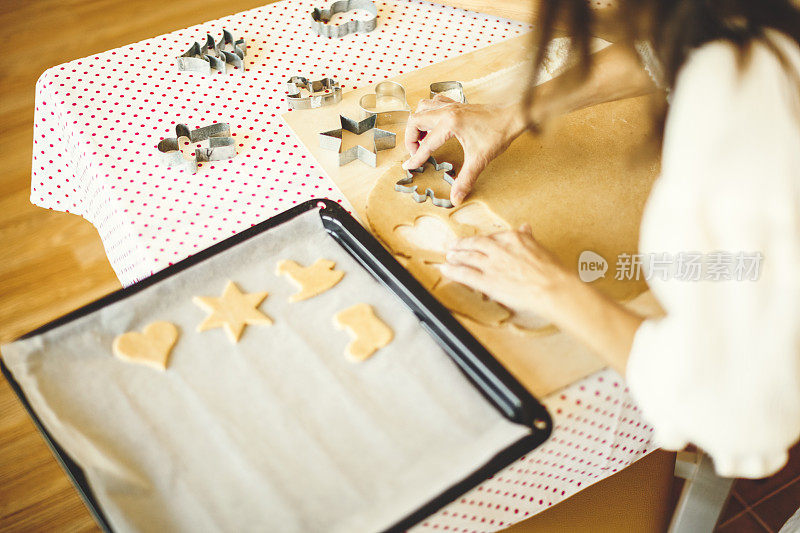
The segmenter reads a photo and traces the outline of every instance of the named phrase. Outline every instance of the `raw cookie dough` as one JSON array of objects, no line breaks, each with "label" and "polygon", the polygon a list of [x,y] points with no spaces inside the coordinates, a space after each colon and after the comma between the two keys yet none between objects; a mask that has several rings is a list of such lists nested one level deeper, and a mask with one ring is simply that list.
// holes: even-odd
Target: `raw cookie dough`
[{"label": "raw cookie dough", "polygon": [[160,321],[146,325],[141,333],[134,331],[119,335],[113,340],[112,349],[114,355],[125,361],[135,363],[144,364],[160,370],[165,370],[170,353],[178,338],[178,328],[170,322]]},{"label": "raw cookie dough", "polygon": [[[554,253],[563,264],[576,272],[581,251],[591,250],[608,260],[610,274],[592,283],[595,288],[618,301],[630,300],[646,289],[645,281],[615,280],[613,274],[620,253],[637,254],[640,218],[651,186],[659,171],[657,152],[648,153],[646,141],[651,131],[652,108],[657,97],[642,97],[593,106],[556,119],[542,135],[524,134],[487,166],[464,205],[448,210],[411,202],[394,191],[394,183],[405,175],[399,164],[388,169],[375,182],[365,204],[366,219],[372,231],[393,254],[407,258],[407,268],[432,291],[441,280],[429,285],[430,264],[443,261],[444,250],[430,250],[429,243],[448,241],[449,237],[425,235],[438,226],[430,223],[415,236],[410,232],[421,229],[420,217],[434,217],[446,225],[455,238],[492,233],[504,227],[516,228],[527,221],[538,241]],[[551,326],[533,329],[538,322],[514,315],[499,326],[487,326],[458,313],[459,304],[472,296],[466,293],[449,307],[481,342],[534,393],[545,395],[601,368],[604,364],[575,339]],[[452,162],[457,172],[463,161],[463,152],[457,141],[451,140],[433,155],[439,160]]]},{"label": "raw cookie dough", "polygon": [[276,275],[288,275],[289,279],[301,290],[289,297],[289,302],[301,301],[318,295],[328,290],[337,284],[344,277],[344,271],[334,270],[335,262],[325,259],[318,259],[312,266],[304,267],[292,260],[283,260],[277,263]]},{"label": "raw cookie dough", "polygon": [[[537,240],[556,255],[566,266],[576,271],[580,252],[590,249],[605,258],[611,269],[620,253],[637,253],[639,222],[651,185],[659,170],[657,157],[648,155],[644,144],[650,134],[652,99],[644,97],[597,105],[556,119],[543,135],[524,134],[512,143],[507,150],[488,165],[465,204],[450,210],[439,209],[428,202],[419,204],[394,191],[394,183],[406,174],[400,165],[395,165],[376,180],[366,202],[366,215],[370,228],[393,253],[422,261],[437,262],[443,251],[423,249],[395,231],[400,226],[413,226],[420,217],[438,218],[448,226],[456,238],[497,231],[501,227],[515,228],[530,222]],[[644,281],[617,280],[611,275],[592,283],[601,291],[619,301],[631,298],[647,289]],[[463,161],[463,151],[456,140],[450,140],[434,154],[437,160],[452,162],[457,172]],[[433,173],[431,186],[436,186]]]},{"label": "raw cookie dough", "polygon": [[483,294],[459,283],[443,280],[438,283],[433,291],[434,296],[446,307],[456,313],[461,314],[479,323],[489,326],[499,326],[512,317],[511,311],[502,305],[490,299]]},{"label": "raw cookie dough", "polygon": [[232,343],[237,343],[246,325],[254,325],[258,324],[269,325],[273,323],[272,319],[256,308],[267,296],[268,292],[242,293],[233,281],[228,281],[221,297],[194,297],[192,302],[210,313],[196,329],[200,332],[219,327],[223,327]]},{"label": "raw cookie dough", "polygon": [[359,303],[337,313],[334,317],[334,325],[339,329],[345,329],[350,335],[352,340],[346,347],[345,354],[352,359],[359,361],[363,361],[370,357],[377,350],[389,344],[393,338],[393,331],[382,321],[376,316],[371,305],[364,303]]}]

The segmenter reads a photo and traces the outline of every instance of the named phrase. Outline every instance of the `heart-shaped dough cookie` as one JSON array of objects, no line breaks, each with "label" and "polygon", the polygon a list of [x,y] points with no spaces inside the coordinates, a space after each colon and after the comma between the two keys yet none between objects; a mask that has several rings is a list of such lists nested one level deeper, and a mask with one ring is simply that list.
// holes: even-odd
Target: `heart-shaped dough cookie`
[{"label": "heart-shaped dough cookie", "polygon": [[137,332],[127,332],[116,337],[112,346],[113,352],[118,358],[130,362],[148,365],[159,370],[165,370],[171,350],[178,338],[178,329],[174,324],[163,321],[152,323],[146,326],[141,333]]}]

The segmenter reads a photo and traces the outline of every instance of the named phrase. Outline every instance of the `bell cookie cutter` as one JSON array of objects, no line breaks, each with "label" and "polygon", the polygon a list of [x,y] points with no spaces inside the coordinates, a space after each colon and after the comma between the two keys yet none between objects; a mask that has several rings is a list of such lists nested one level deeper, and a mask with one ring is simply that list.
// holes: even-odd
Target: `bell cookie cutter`
[{"label": "bell cookie cutter", "polygon": [[394,189],[399,192],[411,195],[412,199],[418,203],[424,203],[428,197],[435,206],[448,209],[454,207],[452,203],[449,199],[439,198],[432,189],[426,188],[424,193],[418,193],[418,185],[413,185],[414,177],[412,173],[420,173],[424,171],[425,164],[429,164],[433,166],[435,171],[443,171],[443,180],[447,183],[452,186],[454,182],[454,178],[450,173],[453,169],[453,165],[447,162],[437,163],[434,157],[431,155],[423,165],[415,169],[406,170],[406,177],[400,180],[395,183]]},{"label": "bell cookie cutter", "polygon": [[[321,36],[329,37],[341,38],[351,33],[360,32],[366,33],[374,30],[377,26],[378,9],[372,0],[338,0],[326,8],[321,9],[315,8],[312,13],[312,22],[311,27],[314,32]],[[371,17],[365,20],[351,20],[345,23],[334,25],[330,25],[330,20],[335,14],[348,12],[357,9],[368,11]]]},{"label": "bell cookie cutter", "polygon": [[443,81],[431,83],[429,87],[430,91],[429,96],[432,100],[437,94],[442,94],[460,103],[467,103],[467,102],[461,82],[455,81]]},{"label": "bell cookie cutter", "polygon": [[222,39],[217,43],[210,34],[207,34],[206,41],[202,46],[199,42],[194,42],[187,52],[178,57],[177,66],[180,71],[189,71],[210,74],[213,69],[225,73],[228,63],[245,71],[244,60],[247,48],[244,38],[235,40],[230,32],[224,29]]},{"label": "bell cookie cutter", "polygon": [[[309,82],[309,80],[300,76],[293,76],[287,82],[287,90],[286,97],[290,105],[294,109],[311,109],[334,104],[340,102],[342,98],[342,89],[336,80],[332,78],[325,78]],[[311,94],[302,98],[301,92],[303,88]],[[313,93],[319,93],[324,91],[329,91],[324,94],[316,95]]]},{"label": "bell cookie cutter", "polygon": [[[391,81],[383,81],[375,85],[374,92],[363,95],[359,101],[359,105],[365,116],[376,115],[376,126],[384,126],[407,123],[411,112],[410,106],[407,102],[405,89],[401,84]],[[382,101],[397,102],[395,109],[387,108],[381,105]]]},{"label": "bell cookie cutter", "polygon": [[[230,134],[230,129],[228,123],[215,123],[208,126],[191,130],[184,124],[176,124],[176,137],[162,139],[157,147],[161,155],[162,161],[169,167],[182,167],[196,174],[198,167],[198,162],[214,161],[230,159],[236,155],[236,147],[235,140]],[[187,137],[192,144],[208,140],[209,144],[208,148],[195,147],[195,158],[185,158],[180,149],[180,141],[181,137]]]},{"label": "bell cookie cutter", "polygon": [[[320,133],[319,138],[321,148],[338,152],[339,160],[339,166],[343,166],[357,159],[362,162],[372,167],[377,167],[377,151],[394,148],[396,144],[396,134],[391,132],[376,128],[376,116],[370,116],[358,121],[340,115],[341,128]],[[342,152],[342,134],[345,130],[358,135],[374,129],[373,140],[373,149],[371,150],[360,145],[354,146]]]}]

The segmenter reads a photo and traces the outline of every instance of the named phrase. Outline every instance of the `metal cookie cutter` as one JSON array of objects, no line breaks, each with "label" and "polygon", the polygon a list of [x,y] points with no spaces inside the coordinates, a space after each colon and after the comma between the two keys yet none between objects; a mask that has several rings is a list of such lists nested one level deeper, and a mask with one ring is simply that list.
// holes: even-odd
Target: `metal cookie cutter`
[{"label": "metal cookie cutter", "polygon": [[442,94],[445,96],[449,97],[457,102],[466,103],[466,98],[463,89],[463,85],[457,81],[442,81],[430,84],[430,99],[434,98],[436,94]]},{"label": "metal cookie cutter", "polygon": [[230,64],[245,71],[244,61],[247,47],[244,39],[234,40],[233,35],[228,31],[223,29],[223,38],[217,43],[212,36],[207,34],[206,43],[202,45],[198,42],[193,43],[187,52],[178,57],[178,69],[182,71],[190,71],[210,74],[212,69],[226,73],[226,64]]},{"label": "metal cookie cutter", "polygon": [[[394,148],[396,144],[396,134],[376,128],[376,116],[370,116],[360,121],[356,121],[340,115],[341,128],[320,133],[320,148],[337,151],[339,155],[339,166],[345,165],[357,159],[372,167],[377,167],[377,151]],[[343,130],[359,135],[374,129],[373,140],[373,151],[359,145],[342,152],[342,134]]]},{"label": "metal cookie cutter", "polygon": [[[312,30],[320,36],[341,38],[351,33],[360,32],[372,32],[377,26],[377,19],[378,11],[376,6],[372,0],[338,0],[328,7],[323,9],[315,8],[312,13]],[[329,23],[334,14],[349,12],[358,9],[367,10],[372,16],[366,20],[351,20],[345,23],[336,25],[330,25]]]},{"label": "metal cookie cutter", "polygon": [[421,195],[418,191],[418,185],[412,185],[414,178],[412,172],[419,173],[423,172],[425,164],[431,164],[436,171],[443,171],[443,180],[450,185],[454,184],[454,179],[450,173],[453,169],[452,164],[445,162],[438,164],[432,155],[423,165],[415,169],[406,170],[406,177],[396,182],[394,187],[396,191],[412,195],[413,200],[419,203],[425,202],[427,198],[431,198],[432,203],[437,207],[448,208],[454,207],[450,200],[437,197],[432,189],[428,188]]},{"label": "metal cookie cutter", "polygon": [[[225,123],[215,123],[208,126],[191,130],[184,124],[176,124],[176,138],[166,138],[160,141],[157,147],[163,160],[167,167],[182,167],[194,173],[198,170],[198,162],[223,160],[233,158],[236,154],[235,140],[231,137],[229,125]],[[180,137],[187,137],[192,144],[208,140],[209,144],[208,148],[195,147],[195,158],[185,158],[180,150]]]},{"label": "metal cookie cutter", "polygon": [[[359,105],[366,116],[376,115],[376,126],[386,126],[396,124],[402,124],[407,122],[411,111],[406,99],[406,95],[404,87],[398,83],[390,81],[384,81],[375,85],[374,93],[369,93],[362,96],[359,101]],[[389,100],[395,102],[399,102],[395,109],[387,109],[382,111],[378,111],[381,107],[381,100]]]},{"label": "metal cookie cutter", "polygon": [[[309,82],[306,78],[298,76],[292,76],[287,83],[287,92],[286,96],[290,106],[294,109],[308,109],[335,104],[341,101],[342,95],[342,91],[340,86],[336,80],[332,78],[325,78],[318,80]],[[305,97],[301,97],[301,89],[305,89],[311,94]],[[325,94],[315,96],[314,93],[322,92],[324,91],[330,91]]]}]

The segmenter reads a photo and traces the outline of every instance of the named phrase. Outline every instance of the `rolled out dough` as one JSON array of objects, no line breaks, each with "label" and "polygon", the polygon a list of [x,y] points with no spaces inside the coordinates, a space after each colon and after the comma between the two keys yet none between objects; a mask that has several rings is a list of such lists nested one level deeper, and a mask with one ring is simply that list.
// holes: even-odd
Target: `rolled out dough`
[{"label": "rolled out dough", "polygon": [[[479,234],[488,234],[530,223],[539,242],[554,253],[564,265],[577,272],[578,259],[582,251],[591,250],[608,260],[610,274],[592,283],[598,290],[619,301],[630,300],[647,289],[644,280],[615,280],[613,274],[617,256],[637,253],[638,231],[644,205],[659,168],[657,154],[643,150],[651,127],[652,98],[643,97],[594,106],[562,117],[539,136],[524,134],[486,168],[466,203],[454,209],[440,209],[427,202],[419,204],[394,191],[394,183],[405,175],[399,164],[392,167],[377,179],[366,200],[366,218],[373,233],[397,256],[405,258],[405,265],[432,293],[443,280],[434,275],[432,263],[443,263],[445,250],[432,244]],[[457,286],[450,287],[443,303],[462,318],[461,322],[536,394],[547,394],[603,367],[602,362],[568,336],[535,317],[514,316],[504,320],[487,320],[481,310],[485,305],[476,306],[475,294]],[[464,160],[459,142],[451,140],[435,153],[436,160],[453,163],[456,174]],[[431,235],[438,226],[424,220],[429,217],[437,219],[449,234]],[[424,222],[425,231],[414,234]]]}]

